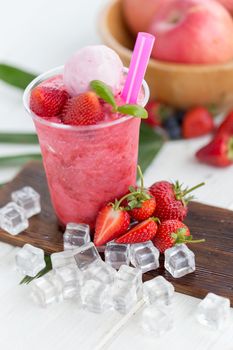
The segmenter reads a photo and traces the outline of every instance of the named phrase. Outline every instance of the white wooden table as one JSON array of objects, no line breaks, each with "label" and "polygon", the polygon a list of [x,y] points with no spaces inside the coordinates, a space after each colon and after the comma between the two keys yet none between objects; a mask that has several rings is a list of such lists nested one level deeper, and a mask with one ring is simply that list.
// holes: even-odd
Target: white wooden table
[{"label": "white wooden table", "polygon": [[[98,315],[84,311],[74,303],[65,303],[53,306],[47,309],[41,309],[34,305],[29,297],[29,287],[17,285],[20,278],[15,269],[14,258],[17,248],[0,243],[0,350],[21,350],[80,349],[84,350],[101,349],[117,350],[132,349],[159,349],[168,350],[172,349],[207,350],[233,350],[233,326],[228,327],[224,332],[211,332],[198,325],[193,318],[193,314],[199,301],[198,299],[176,293],[174,307],[175,329],[160,339],[153,338],[144,335],[140,327],[140,316],[143,305],[139,303],[130,315],[122,316],[114,312]],[[0,61],[7,61],[24,67],[33,71],[40,72],[61,64],[79,47],[100,42],[96,32],[96,15],[108,0],[68,0],[64,1],[52,0],[48,1],[44,0],[37,1],[23,0],[19,1],[9,0],[1,3],[0,40]],[[210,204],[233,209],[233,192],[232,179],[233,169],[218,170],[197,163],[193,157],[194,151],[205,142],[206,138],[189,141],[168,142],[145,174],[147,185],[158,179],[178,179],[189,185],[205,180],[207,185],[196,192],[198,200]],[[33,131],[32,122],[26,116],[23,109],[21,92],[0,83],[0,131]],[[37,146],[29,147],[20,145],[12,147],[0,145],[0,155],[37,151]],[[10,180],[18,170],[17,168],[0,169],[0,182]]]}]

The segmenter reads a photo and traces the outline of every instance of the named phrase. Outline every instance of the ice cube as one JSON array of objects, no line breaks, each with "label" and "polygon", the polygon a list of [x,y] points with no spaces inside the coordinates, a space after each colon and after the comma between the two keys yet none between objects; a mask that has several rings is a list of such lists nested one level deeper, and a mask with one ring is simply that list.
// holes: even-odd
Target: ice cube
[{"label": "ice cube", "polygon": [[173,246],[175,247],[170,248],[165,251],[165,261],[164,265],[167,271],[175,278],[179,278],[185,275],[195,271],[195,256],[193,252],[185,245],[187,244],[181,244],[177,245]]},{"label": "ice cube", "polygon": [[89,243],[81,247],[76,249],[74,253],[74,257],[77,265],[79,269],[83,271],[88,268],[92,264],[98,260],[101,260],[101,258],[95,246],[92,242]]},{"label": "ice cube", "polygon": [[0,209],[0,225],[2,229],[6,231],[12,235],[16,235],[23,231],[27,228],[29,224],[25,214],[25,211],[15,203],[10,201],[7,205]]},{"label": "ice cube", "polygon": [[55,302],[59,301],[61,297],[59,292],[53,280],[54,276],[53,271],[50,271],[50,272],[46,274],[39,278],[35,279],[30,283],[31,291],[31,295],[34,301],[41,306],[44,307]]},{"label": "ice cube", "polygon": [[166,306],[161,307],[163,306],[156,304],[155,304],[145,307],[142,313],[141,325],[146,332],[150,333],[154,336],[161,336],[165,333],[172,329],[173,325],[173,318],[170,311]]},{"label": "ice cube", "polygon": [[95,262],[85,269],[83,274],[84,276],[84,281],[89,280],[94,279],[92,280],[97,280],[105,284],[113,284],[115,280],[116,276],[116,270],[106,263],[99,259],[98,258]]},{"label": "ice cube", "polygon": [[144,298],[147,303],[149,304],[158,303],[168,305],[170,304],[174,295],[174,286],[163,277],[162,276],[158,276],[148,281],[144,282],[143,287]]},{"label": "ice cube", "polygon": [[18,269],[22,274],[27,275],[31,277],[35,277],[41,270],[45,268],[44,251],[41,249],[33,246],[29,244],[26,244],[17,252],[16,257],[16,264]]},{"label": "ice cube", "polygon": [[99,253],[104,253],[105,249],[106,249],[106,245],[100,245],[102,246],[98,246],[96,247]]},{"label": "ice cube", "polygon": [[89,225],[80,223],[68,223],[66,227],[66,230],[63,236],[64,248],[64,250],[73,249],[84,245],[90,242],[90,229]]},{"label": "ice cube", "polygon": [[119,269],[121,265],[129,265],[130,262],[129,247],[127,244],[118,244],[113,242],[109,242],[106,246],[105,253],[105,262],[112,266],[113,268],[118,269]]},{"label": "ice cube", "polygon": [[109,285],[103,284],[102,282],[95,280],[87,280],[81,290],[81,295],[83,307],[92,312],[99,313],[103,312],[111,307],[110,290],[110,289]]},{"label": "ice cube", "polygon": [[135,285],[132,284],[131,287],[128,283],[128,285],[123,285],[120,287],[116,285],[115,284],[112,288],[112,300],[113,308],[119,312],[120,313],[125,314],[130,311],[132,307],[136,304],[138,300],[137,291]]},{"label": "ice cube", "polygon": [[131,245],[130,252],[131,263],[136,267],[141,268],[142,272],[144,273],[148,271],[157,269],[159,266],[159,250],[155,247],[151,241],[146,241],[148,242],[133,244]]},{"label": "ice cube", "polygon": [[122,265],[119,270],[117,274],[117,278],[116,283],[120,288],[127,286],[135,286],[138,299],[138,300],[141,299],[142,295],[142,289],[143,285],[142,280],[142,273],[141,269],[132,267],[126,265]]},{"label": "ice cube", "polygon": [[40,200],[40,195],[33,188],[29,186],[26,186],[12,193],[11,196],[12,200],[18,205],[23,208],[26,214],[26,217],[29,218],[36,214],[40,213],[41,209]]},{"label": "ice cube", "polygon": [[226,326],[229,319],[230,311],[230,300],[227,298],[217,295],[213,293],[208,293],[206,297],[199,303],[196,314],[196,317],[199,323],[210,328],[215,330],[222,329]]},{"label": "ice cube", "polygon": [[51,260],[53,269],[55,269],[69,265],[75,265],[74,254],[73,250],[66,250],[68,251],[63,251],[51,254]]},{"label": "ice cube", "polygon": [[81,288],[82,284],[82,275],[78,269],[77,266],[73,265],[68,265],[56,269],[55,273],[54,280],[58,289],[62,294],[63,298],[66,299],[76,298],[80,297]]}]

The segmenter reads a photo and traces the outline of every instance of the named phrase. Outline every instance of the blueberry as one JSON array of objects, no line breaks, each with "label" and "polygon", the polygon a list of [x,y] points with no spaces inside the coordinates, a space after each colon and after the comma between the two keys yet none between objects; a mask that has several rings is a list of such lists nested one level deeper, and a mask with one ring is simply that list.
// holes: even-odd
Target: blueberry
[{"label": "blueberry", "polygon": [[181,130],[178,122],[176,118],[173,116],[174,117],[170,117],[165,120],[164,119],[163,126],[171,139],[180,139],[181,137]]},{"label": "blueberry", "polygon": [[175,113],[175,117],[177,120],[180,126],[181,125],[182,125],[184,117],[186,113],[186,111],[181,109],[177,109]]}]

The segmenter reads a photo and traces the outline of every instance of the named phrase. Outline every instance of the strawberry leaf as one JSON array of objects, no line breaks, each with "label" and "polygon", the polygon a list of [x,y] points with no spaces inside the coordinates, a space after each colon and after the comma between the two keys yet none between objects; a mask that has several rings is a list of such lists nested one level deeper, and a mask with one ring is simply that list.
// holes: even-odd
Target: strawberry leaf
[{"label": "strawberry leaf", "polygon": [[134,209],[137,205],[137,201],[135,200],[131,200],[133,201],[128,202],[128,207],[129,205],[130,209]]},{"label": "strawberry leaf", "polygon": [[134,104],[136,105],[130,104],[124,104],[126,105],[119,106],[117,107],[117,111],[123,114],[130,115],[136,117],[138,117],[142,119],[146,119],[148,118],[148,114],[146,110],[146,109],[141,106]]},{"label": "strawberry leaf", "polygon": [[135,192],[136,190],[137,189],[133,186],[129,186],[129,191],[131,192]]},{"label": "strawberry leaf", "polygon": [[110,104],[116,111],[117,107],[114,96],[111,90],[106,84],[101,81],[97,80],[94,80],[90,82],[90,86],[93,91],[101,98],[106,102]]}]

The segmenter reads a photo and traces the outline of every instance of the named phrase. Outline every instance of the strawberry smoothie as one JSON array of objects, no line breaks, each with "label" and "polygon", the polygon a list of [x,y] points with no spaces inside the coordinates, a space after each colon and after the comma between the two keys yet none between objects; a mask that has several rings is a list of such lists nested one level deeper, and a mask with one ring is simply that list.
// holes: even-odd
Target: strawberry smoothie
[{"label": "strawberry smoothie", "polygon": [[[29,105],[30,94],[38,84],[47,79],[63,73],[63,68],[57,68],[36,78],[27,88],[24,95],[24,105],[32,117],[36,128],[43,158],[43,162],[47,178],[53,206],[59,221],[64,225],[70,222],[83,222],[94,228],[97,213],[105,204],[127,193],[129,185],[134,185],[136,181],[136,169],[137,165],[140,119],[129,116],[121,116],[117,118],[112,112],[105,111],[104,119],[95,125],[65,125],[57,117],[43,118],[33,113]],[[144,82],[139,104],[143,106],[147,103],[149,95],[147,84]]]}]

